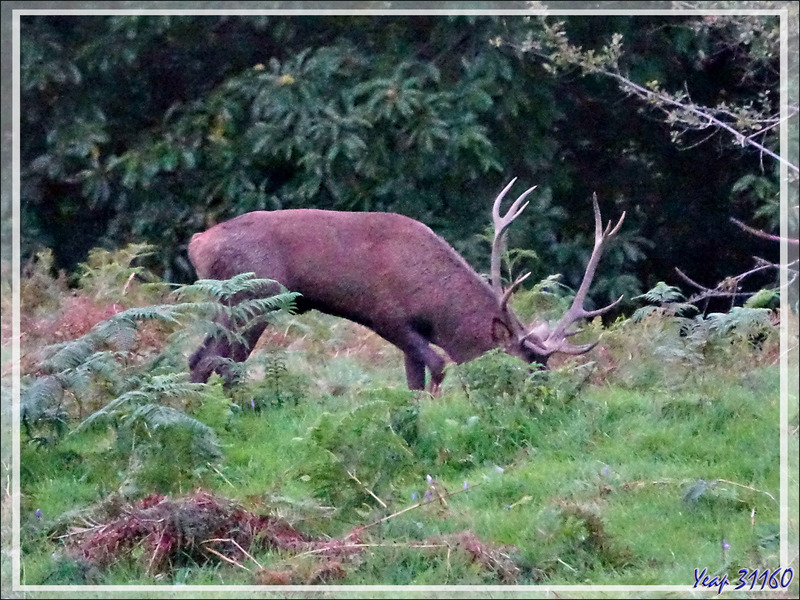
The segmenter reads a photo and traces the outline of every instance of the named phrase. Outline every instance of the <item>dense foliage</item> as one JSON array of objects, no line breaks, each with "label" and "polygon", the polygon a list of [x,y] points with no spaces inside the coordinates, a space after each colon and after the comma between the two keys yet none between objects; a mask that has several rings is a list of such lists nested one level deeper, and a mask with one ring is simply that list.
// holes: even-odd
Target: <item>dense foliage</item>
[{"label": "dense foliage", "polygon": [[[479,269],[485,268],[489,250],[479,237],[487,225],[490,200],[513,175],[538,188],[531,207],[512,233],[512,245],[532,251],[521,257],[539,278],[562,272],[566,284],[576,287],[591,246],[590,194],[596,190],[609,219],[625,209],[629,215],[619,241],[609,251],[593,292],[597,301],[638,294],[659,280],[674,281],[673,266],[683,267],[692,278],[709,285],[748,268],[753,253],[777,262],[777,244],[747,235],[729,222],[731,216],[774,232],[777,222],[777,163],[721,134],[701,144],[707,132],[675,131],[683,121],[620,89],[616,80],[585,69],[586,56],[572,50],[601,53],[610,43],[616,50],[614,66],[644,87],[686,92],[698,104],[729,107],[773,117],[778,95],[777,17],[628,16],[547,18],[512,16],[23,16],[21,31],[22,176],[23,246],[28,255],[44,246],[53,248],[58,267],[72,267],[94,246],[119,247],[123,242],[146,241],[159,247],[157,271],[170,281],[194,277],[184,255],[189,236],[211,224],[249,210],[309,206],[347,210],[392,210],[420,219],[441,233]],[[753,138],[777,150],[777,127]]]}]

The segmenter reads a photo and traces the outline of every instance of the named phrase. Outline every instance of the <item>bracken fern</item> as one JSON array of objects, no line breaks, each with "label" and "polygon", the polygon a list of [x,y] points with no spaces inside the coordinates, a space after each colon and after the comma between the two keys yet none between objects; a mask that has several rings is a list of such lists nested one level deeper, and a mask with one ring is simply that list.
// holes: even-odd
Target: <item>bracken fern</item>
[{"label": "bracken fern", "polygon": [[[88,428],[109,427],[114,430],[119,447],[130,454],[129,480],[136,480],[132,475],[144,469],[148,458],[168,454],[191,471],[222,457],[215,431],[186,412],[188,408],[202,403],[210,390],[205,384],[188,383],[186,371],[174,372],[173,357],[180,356],[181,335],[174,336],[165,349],[148,358],[135,355],[136,333],[141,323],[156,321],[179,333],[185,323],[235,339],[255,321],[274,310],[290,310],[296,295],[285,291],[231,305],[240,295],[267,294],[275,289],[275,282],[257,279],[251,274],[242,274],[228,281],[203,280],[191,286],[184,286],[174,294],[178,303],[130,308],[99,323],[79,338],[47,347],[38,366],[38,376],[25,377],[21,403],[21,418],[28,436],[38,441],[60,439],[67,430],[70,418],[76,418],[81,422],[71,433],[81,432]],[[88,401],[98,407],[85,416],[84,410]],[[78,406],[77,415],[70,416],[70,402]],[[48,438],[38,435],[49,430],[56,434]],[[217,323],[220,319],[229,325],[225,328]]]}]

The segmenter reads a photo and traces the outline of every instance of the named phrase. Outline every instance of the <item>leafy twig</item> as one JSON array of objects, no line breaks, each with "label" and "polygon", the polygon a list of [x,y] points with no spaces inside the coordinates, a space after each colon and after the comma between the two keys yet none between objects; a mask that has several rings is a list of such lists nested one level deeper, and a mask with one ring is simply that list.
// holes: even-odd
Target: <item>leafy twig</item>
[{"label": "leafy twig", "polygon": [[[621,73],[619,66],[622,36],[616,33],[611,43],[597,52],[593,50],[583,51],[581,47],[570,44],[561,22],[550,25],[543,20],[544,31],[552,48],[544,48],[541,42],[529,40],[520,45],[510,42],[502,42],[522,52],[530,52],[557,66],[566,64],[576,66],[585,73],[602,75],[616,80],[621,90],[644,100],[667,115],[667,121],[673,124],[679,123],[687,129],[701,130],[712,127],[729,132],[740,146],[749,145],[785,165],[794,172],[800,172],[798,166],[753,139],[769,131],[782,122],[796,117],[799,111],[796,106],[787,107],[786,117],[756,114],[745,120],[743,115],[731,110],[723,104],[713,108],[696,104],[689,95],[688,90],[673,94],[660,89],[657,82],[651,82],[644,86],[636,83]],[[755,126],[762,126],[757,132],[747,135],[738,129],[732,123],[745,128],[748,122]]]},{"label": "leafy twig", "polygon": [[[605,75],[617,80],[621,85],[635,95],[648,100],[653,103],[659,102],[664,104],[673,106],[693,115],[707,122],[706,126],[713,125],[730,133],[740,145],[750,145],[781,163],[785,164],[790,169],[796,172],[800,172],[800,168],[751,138],[747,137],[730,125],[715,116],[712,109],[696,105],[693,102],[689,104],[683,103],[664,93],[653,91],[635,83],[618,72],[597,68],[594,72]],[[795,116],[796,111],[788,116],[787,120]]]}]

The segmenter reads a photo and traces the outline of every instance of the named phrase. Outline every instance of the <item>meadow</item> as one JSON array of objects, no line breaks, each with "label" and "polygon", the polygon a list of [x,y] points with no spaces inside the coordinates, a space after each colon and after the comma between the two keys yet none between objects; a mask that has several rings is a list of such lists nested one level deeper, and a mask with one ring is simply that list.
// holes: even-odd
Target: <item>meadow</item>
[{"label": "meadow", "polygon": [[[538,370],[496,350],[464,365],[449,365],[440,397],[406,390],[402,353],[366,329],[332,316],[277,310],[257,349],[230,385],[215,376],[206,384],[189,384],[185,358],[214,327],[210,317],[223,288],[210,286],[175,291],[133,264],[147,249],[134,246],[118,253],[94,252],[69,289],[65,276],[53,277],[46,252],[26,268],[22,282],[21,527],[21,583],[29,585],[398,585],[550,585],[681,585],[713,588],[725,573],[734,589],[744,568],[743,596],[797,597],[798,581],[779,564],[779,450],[780,386],[778,318],[788,319],[797,332],[797,314],[747,306],[705,316],[683,303],[678,290],[662,284],[639,299],[639,310],[612,323],[591,322],[578,338],[600,342],[587,356],[554,361],[549,370]],[[539,287],[516,295],[515,308],[520,315],[548,315],[569,300]],[[790,506],[797,507],[797,397],[789,403]],[[10,391],[7,348],[3,348],[5,412]],[[796,567],[796,513],[790,525]],[[3,329],[10,295],[3,289]],[[15,450],[4,434],[4,456]],[[3,546],[12,536],[4,518]],[[7,517],[11,500],[3,495],[3,512]],[[10,568],[4,551],[4,578]],[[230,285],[250,285],[245,277]]]}]

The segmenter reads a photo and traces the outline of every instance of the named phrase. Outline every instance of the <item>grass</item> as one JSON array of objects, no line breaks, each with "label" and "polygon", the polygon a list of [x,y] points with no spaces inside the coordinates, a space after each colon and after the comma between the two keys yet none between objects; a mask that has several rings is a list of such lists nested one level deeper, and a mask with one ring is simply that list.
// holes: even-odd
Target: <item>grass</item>
[{"label": "grass", "polygon": [[[166,444],[143,455],[130,451],[131,441],[108,428],[83,431],[40,445],[23,436],[21,486],[22,583],[26,584],[247,585],[258,583],[330,583],[340,585],[468,585],[491,584],[693,585],[695,567],[733,578],[739,569],[778,567],[779,497],[779,370],[774,364],[775,342],[754,347],[739,343],[715,349],[702,364],[660,360],[630,325],[605,330],[602,353],[533,376],[514,359],[495,352],[467,365],[449,368],[441,398],[405,390],[401,353],[369,332],[342,320],[313,314],[286,318],[263,337],[246,382],[229,389],[212,381],[205,402],[186,403],[184,410],[215,430],[224,456],[200,465],[184,461],[188,446]],[[76,527],[97,527],[110,522],[109,502],[115,502],[118,515],[153,491],[178,499],[199,489],[234,501],[252,513],[276,517],[315,543],[358,544],[350,553],[315,546],[318,550],[294,551],[252,543],[249,557],[228,552],[230,562],[193,560],[154,572],[148,569],[147,544],[106,568],[76,560]],[[797,449],[796,425],[789,445]],[[789,409],[796,424],[797,405]]]}]

